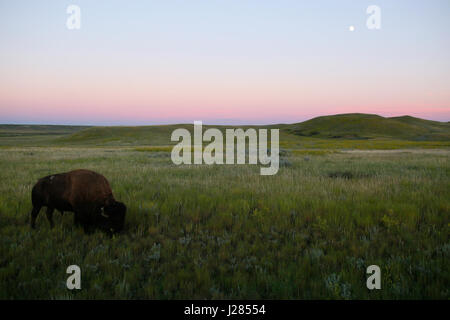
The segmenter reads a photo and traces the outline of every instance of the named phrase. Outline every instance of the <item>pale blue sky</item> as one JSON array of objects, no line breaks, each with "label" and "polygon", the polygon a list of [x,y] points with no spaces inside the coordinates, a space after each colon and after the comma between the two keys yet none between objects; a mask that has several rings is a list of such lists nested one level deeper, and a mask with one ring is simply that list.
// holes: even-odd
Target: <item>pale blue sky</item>
[{"label": "pale blue sky", "polygon": [[[375,113],[388,116],[406,114],[443,121],[450,121],[450,0],[413,1],[397,0],[358,1],[319,0],[315,1],[271,0],[242,0],[126,1],[120,0],[27,1],[23,0],[7,1],[0,0],[0,88],[0,123],[45,123],[132,124],[190,122],[196,119],[217,123],[261,123],[294,122],[330,113],[355,112]],[[366,8],[371,4],[379,5],[382,13],[382,30],[366,29]],[[69,31],[66,27],[66,9],[71,3],[81,7],[81,30]],[[350,24],[356,27],[354,32],[349,31]]]}]

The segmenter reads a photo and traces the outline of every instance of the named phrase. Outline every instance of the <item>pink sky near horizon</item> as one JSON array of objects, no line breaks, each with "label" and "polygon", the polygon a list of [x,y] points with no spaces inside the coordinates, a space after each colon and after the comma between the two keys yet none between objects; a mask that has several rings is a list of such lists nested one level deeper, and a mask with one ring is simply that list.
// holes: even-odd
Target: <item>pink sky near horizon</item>
[{"label": "pink sky near horizon", "polygon": [[445,106],[450,99],[450,92],[436,87],[434,92],[427,93],[420,90],[421,83],[404,80],[403,85],[397,85],[387,82],[374,83],[366,78],[353,82],[344,76],[339,84],[335,79],[319,80],[302,80],[273,78],[241,77],[240,81],[234,81],[235,77],[223,78],[198,78],[187,81],[181,77],[148,79],[129,76],[109,77],[78,77],[68,81],[64,74],[55,74],[50,78],[37,74],[27,77],[16,74],[9,74],[9,83],[3,83],[0,90],[0,121],[31,123],[52,123],[81,124],[86,123],[127,124],[192,122],[196,120],[237,123],[291,123],[298,122],[318,116],[343,113],[367,113],[391,116],[409,115],[431,120],[446,121],[450,120],[450,108]]},{"label": "pink sky near horizon", "polygon": [[[128,6],[122,1],[95,2],[79,0],[83,15],[82,30],[70,31],[65,28],[66,3],[48,1],[38,2],[23,0],[1,6],[0,18],[0,123],[132,125],[147,124],[190,123],[198,119],[210,124],[249,124],[294,123],[320,116],[344,113],[367,113],[390,117],[408,115],[426,119],[446,122],[450,120],[450,36],[449,3],[441,0],[398,2],[380,0],[383,17],[382,29],[374,31],[366,28],[366,4],[356,5],[354,1],[340,1],[322,0],[326,5],[297,1],[200,1],[193,3],[177,3],[136,1],[135,6]],[[354,33],[348,30],[349,23],[356,26]]]}]

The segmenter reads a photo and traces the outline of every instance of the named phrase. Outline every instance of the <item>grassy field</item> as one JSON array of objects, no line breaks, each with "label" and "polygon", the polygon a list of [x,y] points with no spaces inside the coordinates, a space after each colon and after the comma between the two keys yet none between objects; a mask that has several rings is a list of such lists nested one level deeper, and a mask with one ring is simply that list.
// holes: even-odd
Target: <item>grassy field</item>
[{"label": "grassy field", "polygon": [[[143,140],[135,139],[137,131],[153,130],[140,128],[118,132],[114,129],[82,128],[66,134],[19,136],[14,144],[11,136],[0,137],[0,299],[82,299],[86,298],[145,299],[236,299],[409,299],[450,298],[450,233],[450,153],[448,141],[418,141],[382,138],[377,140],[331,139],[299,136],[287,130],[281,134],[282,157],[279,173],[273,176],[261,176],[256,165],[174,166],[170,158],[170,128],[161,127],[148,144],[143,143],[146,133],[139,132]],[[100,172],[108,178],[117,199],[128,205],[125,231],[111,239],[100,231],[88,236],[72,224],[72,213],[61,216],[54,212],[55,228],[51,230],[43,211],[38,218],[36,231],[29,228],[29,219],[31,186],[43,175],[85,167]],[[69,291],[66,287],[66,268],[73,263],[82,268],[82,290]],[[381,267],[383,289],[370,291],[366,287],[366,268],[373,263]],[[119,140],[101,141],[111,137]]]}]

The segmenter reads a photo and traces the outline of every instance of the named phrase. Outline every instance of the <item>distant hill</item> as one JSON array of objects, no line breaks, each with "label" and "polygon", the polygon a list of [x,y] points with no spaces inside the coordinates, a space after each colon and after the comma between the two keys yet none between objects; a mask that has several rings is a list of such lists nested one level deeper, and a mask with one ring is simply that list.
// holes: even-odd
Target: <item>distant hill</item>
[{"label": "distant hill", "polygon": [[80,126],[58,125],[22,125],[0,124],[0,146],[28,146],[47,145],[56,138],[70,135],[78,131],[88,129],[90,126]]},{"label": "distant hill", "polygon": [[78,131],[89,128],[89,126],[81,126],[59,125],[26,125],[4,124],[0,124],[0,137],[30,136],[41,135],[64,135],[71,134]]},{"label": "distant hill", "polygon": [[[244,128],[280,128],[282,137],[291,139],[297,137],[312,137],[328,139],[365,139],[384,138],[400,140],[423,141],[450,141],[450,125],[447,123],[425,120],[408,116],[388,118],[369,114],[340,114],[336,115],[319,117],[300,123],[288,125],[284,124],[265,126],[238,126]],[[131,127],[127,126],[113,127],[92,127],[58,139],[62,143],[110,145],[135,145],[139,144],[162,145],[170,144],[170,136],[172,131],[182,127],[192,131],[193,124],[178,125],[140,126]],[[214,127],[224,130],[231,126],[204,126],[204,128]]]},{"label": "distant hill", "polygon": [[57,142],[65,144],[69,143],[80,144],[111,145],[138,145],[142,144],[151,145],[166,145],[170,143],[170,136],[173,131],[178,128],[186,128],[192,131],[193,125],[153,125],[151,126],[120,126],[98,127],[94,127],[79,131],[69,135],[57,139]]},{"label": "distant hill", "polygon": [[[408,116],[387,118],[370,114],[341,114],[335,115],[318,117],[301,123],[289,124],[281,124],[266,126],[204,126],[204,128],[215,127],[223,131],[227,128],[280,128],[280,141],[290,144],[300,143],[304,146],[305,139],[311,139],[318,138],[331,141],[343,140],[376,140],[385,139],[409,141],[450,141],[450,123],[425,120]],[[181,124],[177,125],[125,126],[110,126],[106,127],[98,126],[89,127],[85,126],[22,125],[0,125],[0,145],[8,146],[21,145],[36,146],[43,145],[86,145],[97,146],[168,145],[176,143],[170,141],[171,133],[178,128],[185,128],[192,132],[194,124]]]},{"label": "distant hill", "polygon": [[[57,141],[64,144],[67,143],[97,145],[171,145],[177,142],[170,142],[171,133],[178,128],[184,128],[190,131],[193,137],[193,124],[178,124],[174,125],[163,125],[141,126],[122,126],[100,127],[94,127],[76,132],[70,135],[59,138]],[[281,124],[282,125],[256,126],[236,126],[244,129],[252,127],[255,128],[284,128],[289,125]],[[237,127],[233,126],[227,126],[203,125],[203,129],[213,128],[217,128],[223,132],[225,137],[224,129]]]},{"label": "distant hill", "polygon": [[340,139],[364,139],[383,138],[418,141],[439,141],[450,140],[450,124],[441,122],[420,119],[409,116],[387,118],[376,115],[368,114],[340,114],[336,115],[318,117],[301,123],[294,124],[289,126],[288,130],[294,134],[300,136]]}]

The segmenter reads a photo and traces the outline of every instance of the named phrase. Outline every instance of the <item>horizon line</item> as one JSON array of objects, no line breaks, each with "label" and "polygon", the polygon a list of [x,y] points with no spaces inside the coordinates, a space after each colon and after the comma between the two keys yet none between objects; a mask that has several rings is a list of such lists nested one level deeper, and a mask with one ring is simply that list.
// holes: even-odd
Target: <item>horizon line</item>
[{"label": "horizon line", "polygon": [[[406,117],[409,117],[424,120],[444,123],[449,123],[450,120],[444,121],[412,116],[407,114],[395,116],[384,116],[373,113],[365,113],[352,112],[348,113],[329,114],[316,116],[293,122],[256,123],[254,123],[244,120],[240,123],[220,123],[222,121],[228,122],[233,121],[240,121],[237,119],[228,118],[220,119],[212,119],[204,121],[202,120],[192,120],[192,122],[170,122],[163,121],[155,123],[143,124],[115,124],[113,119],[110,124],[88,123],[64,123],[64,120],[60,123],[32,122],[20,122],[16,121],[0,123],[0,125],[34,125],[57,126],[70,126],[103,127],[129,127],[152,126],[182,125],[193,124],[194,121],[202,121],[203,125],[230,126],[261,126],[284,125],[290,125],[305,122],[316,118],[332,116],[353,115],[363,115],[376,116],[387,119]],[[218,123],[213,123],[210,121],[217,121]]]}]

